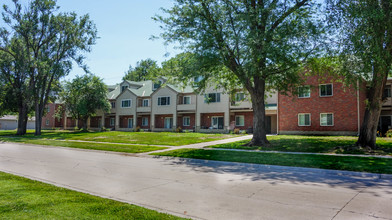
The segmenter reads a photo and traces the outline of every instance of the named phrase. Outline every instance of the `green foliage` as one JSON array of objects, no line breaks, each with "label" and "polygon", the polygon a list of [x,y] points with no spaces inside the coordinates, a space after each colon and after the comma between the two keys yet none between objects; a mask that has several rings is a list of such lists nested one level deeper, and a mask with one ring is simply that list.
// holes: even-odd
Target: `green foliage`
[{"label": "green foliage", "polygon": [[[28,2],[26,7],[22,7],[18,0],[14,0],[14,7],[4,6],[3,19],[8,28],[4,27],[0,29],[0,35],[3,45],[0,45],[0,49],[12,57],[11,63],[15,63],[15,66],[22,66],[25,71],[25,78],[28,83],[30,97],[24,97],[23,101],[26,102],[31,100],[34,102],[37,125],[39,125],[44,112],[44,108],[48,102],[52,91],[56,90],[54,85],[58,85],[59,80],[70,72],[72,68],[72,63],[75,62],[87,71],[87,67],[84,63],[85,55],[82,53],[91,51],[91,46],[94,45],[97,33],[95,26],[86,14],[80,18],[74,13],[66,13],[58,12],[58,7],[55,0],[35,0]],[[41,134],[40,126],[36,126],[36,135]],[[12,45],[18,46],[18,50],[13,49]]]},{"label": "green foliage", "polygon": [[172,8],[163,10],[165,16],[156,16],[154,19],[162,23],[164,33],[160,35],[168,43],[179,42],[188,53],[180,54],[175,58],[163,64],[163,68],[170,66],[173,73],[189,79],[202,75],[206,81],[210,78],[221,78],[220,82],[225,86],[235,86],[239,83],[248,89],[254,88],[254,84],[260,77],[265,79],[270,89],[286,90],[294,84],[299,83],[298,73],[302,68],[305,60],[317,53],[317,43],[320,39],[320,35],[323,30],[321,22],[313,18],[313,14],[318,12],[317,5],[312,1],[305,0],[301,1],[277,1],[273,3],[267,1],[252,5],[252,1],[225,0],[219,1],[204,0],[200,1],[178,0]]},{"label": "green foliage", "polygon": [[134,68],[130,65],[128,72],[127,70],[125,77],[124,75],[123,80],[137,81],[154,80],[160,73],[160,69],[158,65],[157,66],[157,61],[151,60],[153,59],[147,58],[149,59],[139,61],[136,63],[136,67]]},{"label": "green foliage", "polygon": [[90,117],[95,115],[98,110],[102,110],[104,113],[110,111],[110,104],[108,101],[106,96],[107,92],[107,87],[100,78],[91,74],[87,74],[82,76],[78,76],[71,81],[65,82],[63,90],[59,95],[61,100],[62,100],[67,111],[74,119],[81,119],[85,120]]},{"label": "green foliage", "polygon": [[391,129],[387,131],[385,135],[387,137],[392,138],[392,129]]}]

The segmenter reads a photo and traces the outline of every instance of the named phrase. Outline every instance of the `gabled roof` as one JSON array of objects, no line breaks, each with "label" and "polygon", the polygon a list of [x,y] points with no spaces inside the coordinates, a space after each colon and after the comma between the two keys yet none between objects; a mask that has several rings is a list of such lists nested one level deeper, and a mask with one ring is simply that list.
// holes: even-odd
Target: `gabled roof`
[{"label": "gabled roof", "polygon": [[[110,100],[116,99],[120,94],[121,92],[120,88],[121,89],[119,84],[118,84],[116,85],[115,86],[114,90],[111,91],[109,90],[111,92],[108,92],[107,97]],[[109,88],[109,86],[107,87]]]}]

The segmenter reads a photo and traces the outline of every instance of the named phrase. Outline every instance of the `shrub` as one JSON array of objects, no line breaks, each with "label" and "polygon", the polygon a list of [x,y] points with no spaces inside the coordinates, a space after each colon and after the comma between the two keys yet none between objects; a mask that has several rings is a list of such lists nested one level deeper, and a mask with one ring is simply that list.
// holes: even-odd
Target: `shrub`
[{"label": "shrub", "polygon": [[242,132],[241,130],[241,134],[247,134],[247,131],[243,130]]},{"label": "shrub", "polygon": [[138,126],[135,128],[135,132],[140,132],[141,131],[140,126]]},{"label": "shrub", "polygon": [[391,138],[392,136],[392,129],[391,129],[387,131],[385,135],[387,135],[385,136]]},{"label": "shrub", "polygon": [[103,126],[100,130],[101,132],[105,132],[109,130],[108,129],[104,127]]},{"label": "shrub", "polygon": [[176,128],[176,132],[179,133],[183,132],[182,131],[182,129],[183,128],[180,127]]},{"label": "shrub", "polygon": [[240,129],[236,128],[236,130],[235,128],[233,133],[236,134],[240,134]]}]

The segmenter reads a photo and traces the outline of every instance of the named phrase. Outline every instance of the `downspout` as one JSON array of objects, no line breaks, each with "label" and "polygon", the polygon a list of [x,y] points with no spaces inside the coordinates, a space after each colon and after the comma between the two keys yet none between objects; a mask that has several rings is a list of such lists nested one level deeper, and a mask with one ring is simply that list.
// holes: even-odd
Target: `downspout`
[{"label": "downspout", "polygon": [[279,92],[277,92],[277,134],[279,134]]},{"label": "downspout", "polygon": [[360,93],[359,80],[357,80],[357,111],[358,119],[357,117],[358,123],[358,137],[360,134]]}]

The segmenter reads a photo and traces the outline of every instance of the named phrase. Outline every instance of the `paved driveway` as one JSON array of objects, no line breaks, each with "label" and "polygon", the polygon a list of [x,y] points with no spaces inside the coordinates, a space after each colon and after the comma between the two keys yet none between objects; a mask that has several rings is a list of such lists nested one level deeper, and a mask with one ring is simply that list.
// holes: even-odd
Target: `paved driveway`
[{"label": "paved driveway", "polygon": [[143,156],[129,156],[118,154],[61,148],[33,146],[8,143],[1,143],[0,148],[0,170],[20,175],[76,190],[131,203],[177,215],[205,219],[392,219],[392,179],[380,179],[372,175],[353,176],[348,172],[337,173],[318,169],[303,169],[284,167],[182,159],[155,158]]}]

